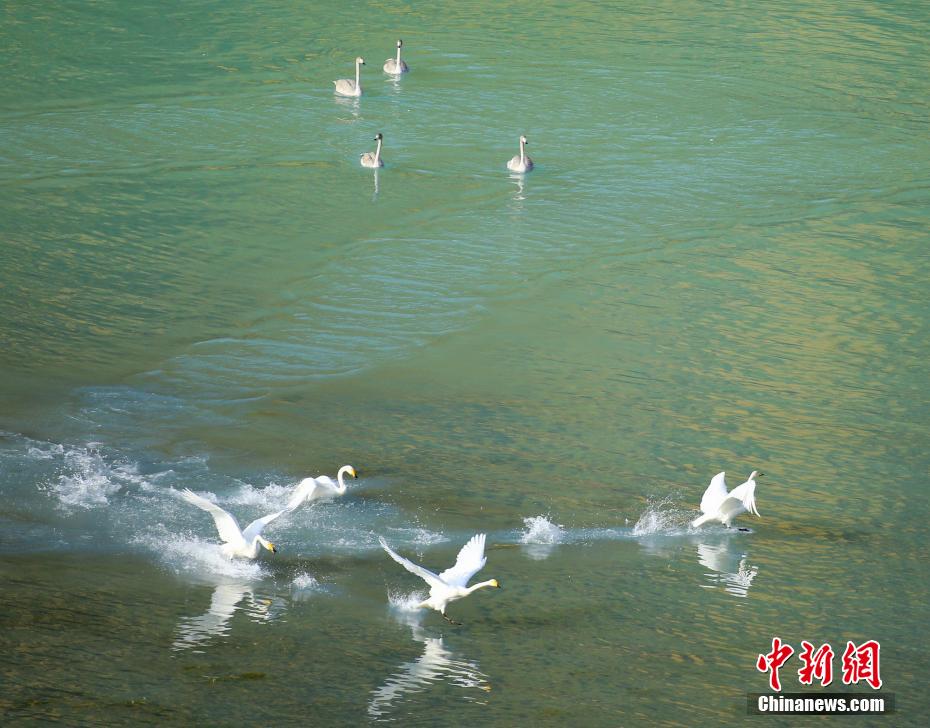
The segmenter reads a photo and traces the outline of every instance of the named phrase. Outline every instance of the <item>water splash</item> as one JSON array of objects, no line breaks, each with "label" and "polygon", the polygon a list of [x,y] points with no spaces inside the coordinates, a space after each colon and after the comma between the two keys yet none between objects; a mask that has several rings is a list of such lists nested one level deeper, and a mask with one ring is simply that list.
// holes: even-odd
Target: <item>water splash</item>
[{"label": "water splash", "polygon": [[237,506],[241,505],[257,507],[265,513],[270,513],[284,508],[294,493],[296,485],[280,485],[273,483],[261,488],[257,488],[248,483],[242,482],[239,489],[221,498],[217,498],[218,501],[228,505]]},{"label": "water splash", "polygon": [[294,577],[291,584],[294,589],[301,590],[309,589],[314,590],[320,588],[320,582],[312,575],[305,572],[301,572]]},{"label": "water splash", "polygon": [[556,544],[562,543],[565,539],[567,534],[563,526],[554,523],[544,515],[523,518],[525,530],[520,534],[519,538],[524,554],[531,559],[539,561],[546,559],[552,554]]},{"label": "water splash", "polygon": [[186,574],[204,577],[218,575],[247,580],[257,580],[266,576],[261,563],[242,559],[229,559],[222,554],[219,544],[188,535],[173,533],[161,523],[146,532],[136,535],[131,542],[153,553],[160,561],[177,574]]},{"label": "water splash", "polygon": [[419,526],[414,527],[394,527],[390,529],[392,532],[391,540],[402,544],[414,546],[430,546],[450,541],[442,532],[435,532]]},{"label": "water splash", "polygon": [[691,532],[690,523],[694,515],[690,511],[674,507],[675,501],[674,496],[668,496],[655,503],[651,503],[639,518],[632,531],[633,537],[639,537],[655,535],[683,535]]},{"label": "water splash", "polygon": [[62,507],[88,509],[108,505],[110,497],[131,486],[140,486],[147,481],[139,474],[138,463],[122,460],[110,461],[97,447],[98,443],[90,443],[85,447],[67,448],[61,445],[41,451],[38,457],[45,459],[53,459],[60,455],[62,462],[62,470],[57,481],[49,484],[48,489],[56,495]]},{"label": "water splash", "polygon": [[38,443],[29,447],[27,451],[27,456],[34,460],[49,460],[64,455],[64,446],[60,444],[48,443]]},{"label": "water splash", "polygon": [[418,605],[427,598],[425,593],[418,591],[407,593],[396,591],[388,591],[388,600],[390,608],[400,612],[415,613],[419,612]]},{"label": "water splash", "polygon": [[565,536],[565,531],[563,526],[555,523],[545,516],[541,516],[527,517],[523,519],[525,529],[520,538],[521,543],[526,544],[557,544],[562,542]]}]

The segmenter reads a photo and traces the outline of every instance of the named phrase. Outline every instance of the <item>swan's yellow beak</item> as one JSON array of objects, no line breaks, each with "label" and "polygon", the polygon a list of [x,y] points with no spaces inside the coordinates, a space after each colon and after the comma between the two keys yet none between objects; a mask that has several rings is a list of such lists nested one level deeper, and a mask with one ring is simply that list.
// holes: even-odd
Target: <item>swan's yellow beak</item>
[{"label": "swan's yellow beak", "polygon": [[266,548],[273,553],[277,553],[277,549],[275,545],[271,542],[267,542],[266,544]]},{"label": "swan's yellow beak", "polygon": [[491,582],[491,586],[495,587],[496,588],[501,588],[501,586],[497,579],[492,579]]},{"label": "swan's yellow beak", "polygon": [[356,471],[354,468],[350,468],[350,471],[349,471],[353,478],[358,478],[358,476]]}]

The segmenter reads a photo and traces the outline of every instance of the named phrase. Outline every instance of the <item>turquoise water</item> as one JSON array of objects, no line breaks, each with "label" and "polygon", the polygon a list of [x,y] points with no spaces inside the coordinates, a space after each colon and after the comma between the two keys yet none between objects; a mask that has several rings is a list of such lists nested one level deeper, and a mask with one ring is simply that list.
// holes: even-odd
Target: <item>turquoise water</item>
[{"label": "turquoise water", "polygon": [[[748,693],[767,689],[754,663],[776,635],[789,644],[880,640],[884,689],[896,695],[895,725],[923,725],[927,701],[928,383],[928,10],[920,5],[865,3],[661,4],[653,8],[552,3],[461,3],[442,9],[399,4],[258,3],[4,5],[0,36],[0,534],[0,713],[5,723],[261,724],[681,724],[742,722]],[[210,517],[175,497],[185,486],[210,495],[245,521],[281,507],[298,480],[348,464],[360,470],[344,498],[304,508],[267,529],[280,551],[246,564],[222,561]],[[439,571],[475,531],[488,532],[488,564],[478,576],[502,582],[449,608],[461,627],[404,608],[421,584],[380,551],[379,535],[405,555]],[[762,469],[751,532],[688,528],[707,482],[722,469],[733,486]],[[334,98],[331,80],[351,76],[355,55],[366,57],[361,100]],[[538,168],[524,178],[504,169],[523,133]],[[379,70],[400,36],[412,72],[394,80]],[[382,131],[386,167],[374,174],[357,163]],[[781,672],[788,689],[798,689],[795,660]]]}]

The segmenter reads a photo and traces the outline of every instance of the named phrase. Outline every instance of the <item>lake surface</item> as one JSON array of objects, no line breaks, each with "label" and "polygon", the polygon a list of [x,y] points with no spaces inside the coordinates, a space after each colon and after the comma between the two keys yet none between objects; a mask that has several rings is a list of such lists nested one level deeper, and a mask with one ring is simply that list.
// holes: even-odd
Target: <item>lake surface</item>
[{"label": "lake surface", "polygon": [[[880,641],[883,690],[896,694],[897,714],[880,724],[926,725],[930,484],[928,289],[930,274],[930,8],[920,3],[613,4],[460,2],[442,9],[405,3],[115,2],[3,5],[0,41],[0,715],[7,726],[40,722],[175,725],[632,725],[741,724],[748,694],[768,689],[755,661],[776,636],[800,650],[800,640],[833,645],[837,690],[845,642]],[[268,527],[279,553],[233,564],[221,559],[211,518],[176,497],[186,487],[211,497],[245,522],[283,506],[296,482],[351,463],[361,474],[341,500],[307,506]],[[424,585],[381,551],[377,538],[438,572],[477,531],[488,533],[488,563],[478,578],[498,578],[504,588],[479,592],[449,608],[459,627],[405,608]],[[721,469],[733,487],[759,468],[759,518],[689,529],[705,486]],[[352,76],[355,55],[364,56],[362,99],[334,98],[331,80]],[[537,169],[523,178],[504,169],[523,133]],[[397,80],[380,72],[400,36],[412,72]],[[357,164],[382,131],[386,167],[375,173]],[[786,691],[800,691],[795,658],[781,670]]]}]

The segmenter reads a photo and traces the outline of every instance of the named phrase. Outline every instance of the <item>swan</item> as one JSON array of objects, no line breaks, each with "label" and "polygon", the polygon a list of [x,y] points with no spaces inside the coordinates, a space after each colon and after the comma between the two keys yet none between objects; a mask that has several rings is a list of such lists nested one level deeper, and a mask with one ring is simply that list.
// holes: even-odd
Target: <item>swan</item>
[{"label": "swan", "polygon": [[501,588],[496,578],[467,587],[468,580],[484,566],[487,560],[484,554],[486,535],[477,533],[460,550],[455,564],[438,575],[412,562],[396,553],[388,546],[383,537],[378,537],[382,548],[397,562],[410,572],[419,576],[430,586],[430,597],[414,606],[418,608],[431,608],[441,613],[444,619],[453,624],[458,624],[445,614],[445,609],[450,602],[460,599],[482,588],[489,587]]},{"label": "swan", "polygon": [[403,41],[399,39],[396,44],[396,58],[387,58],[383,66],[384,73],[386,73],[398,75],[409,71],[409,67],[401,58],[401,49],[403,45]]},{"label": "swan", "polygon": [[360,82],[360,66],[365,64],[364,58],[358,57],[355,60],[355,79],[354,83],[351,79],[340,79],[332,82],[335,84],[335,93],[338,95],[352,97],[360,97],[362,94],[362,88]]},{"label": "swan", "polygon": [[332,480],[329,476],[323,475],[315,478],[311,477],[303,479],[297,486],[288,503],[286,510],[293,510],[301,504],[322,498],[341,496],[346,492],[346,486],[343,475],[347,474],[355,478],[359,476],[352,465],[344,465],[337,471],[337,478],[338,484]]},{"label": "swan", "polygon": [[363,167],[370,168],[379,168],[384,166],[383,160],[381,158],[381,152],[383,137],[382,133],[379,132],[374,139],[377,143],[377,147],[375,153],[367,152],[360,155],[360,163]]},{"label": "swan", "polygon": [[520,144],[520,154],[513,157],[507,162],[507,168],[513,172],[524,173],[533,169],[534,165],[532,160],[525,152],[525,147],[528,143],[525,136],[521,135],[519,140]]},{"label": "swan", "polygon": [[754,470],[745,482],[728,492],[725,482],[725,472],[720,472],[712,479],[703,496],[700,506],[703,515],[694,520],[690,526],[696,528],[707,522],[715,520],[719,521],[729,528],[733,520],[745,511],[761,517],[756,507],[754,495],[756,484],[755,478],[765,474]]},{"label": "swan", "polygon": [[224,542],[221,547],[221,552],[228,558],[237,557],[255,560],[261,546],[274,553],[278,552],[276,546],[262,537],[261,532],[265,526],[282,515],[291,511],[298,504],[293,497],[286,508],[253,521],[242,531],[235,518],[229,513],[211,501],[185,488],[180,494],[186,501],[211,514],[214,520],[219,536]]}]

